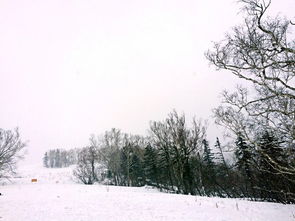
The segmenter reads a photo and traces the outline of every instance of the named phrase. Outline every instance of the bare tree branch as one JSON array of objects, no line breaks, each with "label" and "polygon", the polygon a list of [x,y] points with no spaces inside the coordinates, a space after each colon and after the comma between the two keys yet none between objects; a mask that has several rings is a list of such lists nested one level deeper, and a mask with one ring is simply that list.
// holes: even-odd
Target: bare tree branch
[{"label": "bare tree branch", "polygon": [[20,135],[18,130],[17,128],[13,131],[0,129],[0,178],[8,178],[10,175],[15,174],[16,165],[18,161],[18,160],[22,158],[24,153],[22,152],[23,148],[27,145],[25,143],[21,141]]}]

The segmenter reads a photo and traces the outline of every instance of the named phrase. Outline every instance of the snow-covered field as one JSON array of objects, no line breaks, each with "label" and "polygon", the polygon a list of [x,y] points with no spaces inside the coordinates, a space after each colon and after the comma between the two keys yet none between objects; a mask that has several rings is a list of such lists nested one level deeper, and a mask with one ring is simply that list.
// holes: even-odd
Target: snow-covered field
[{"label": "snow-covered field", "polygon": [[[295,221],[295,205],[286,205],[271,203],[250,202],[243,200],[200,197],[161,193],[153,189],[143,187],[139,188],[96,185],[88,186],[80,184],[76,184],[73,180],[71,174],[71,169],[49,169],[33,166],[29,167],[23,167],[20,173],[21,176],[13,180],[13,184],[0,186],[0,221],[109,221],[133,221],[147,220],[212,221]],[[31,183],[31,178],[38,178],[38,183]]]}]

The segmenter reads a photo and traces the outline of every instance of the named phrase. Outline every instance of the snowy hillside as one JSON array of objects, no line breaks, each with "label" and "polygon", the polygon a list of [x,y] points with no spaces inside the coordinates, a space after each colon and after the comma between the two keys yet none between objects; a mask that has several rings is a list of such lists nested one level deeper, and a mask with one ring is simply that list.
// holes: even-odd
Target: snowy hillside
[{"label": "snowy hillside", "polygon": [[[119,220],[121,221],[160,220],[199,221],[267,221],[295,221],[295,206],[270,203],[251,202],[240,200],[201,197],[159,193],[158,191],[144,187],[138,188],[95,185],[89,186],[77,184],[73,181],[70,168],[60,169],[49,169],[32,166],[30,167],[25,167],[21,169],[21,176],[13,180],[13,184],[0,186],[0,221],[92,221],[96,220],[111,221]],[[32,178],[38,179],[37,183],[31,183]]]}]

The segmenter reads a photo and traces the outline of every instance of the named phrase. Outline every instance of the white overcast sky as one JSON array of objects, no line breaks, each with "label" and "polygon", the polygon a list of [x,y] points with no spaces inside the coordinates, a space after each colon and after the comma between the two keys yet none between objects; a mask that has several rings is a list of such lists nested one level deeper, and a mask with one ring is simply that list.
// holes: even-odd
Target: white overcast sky
[{"label": "white overcast sky", "polygon": [[[185,113],[189,120],[194,115],[198,118],[209,118],[212,114],[211,110],[220,103],[219,93],[226,88],[232,88],[237,80],[229,73],[216,71],[213,66],[209,67],[203,53],[212,46],[212,41],[221,40],[230,27],[241,22],[240,5],[233,0],[104,0],[0,0],[0,128],[11,129],[18,127],[24,140],[28,140],[28,160],[39,160],[45,151],[52,148],[66,148],[86,146],[91,133],[100,134],[113,127],[119,128],[128,133],[146,134],[150,120],[163,120],[172,109]],[[273,0],[272,11],[294,19],[295,0]],[[213,138],[220,133],[211,122],[208,134]]]}]

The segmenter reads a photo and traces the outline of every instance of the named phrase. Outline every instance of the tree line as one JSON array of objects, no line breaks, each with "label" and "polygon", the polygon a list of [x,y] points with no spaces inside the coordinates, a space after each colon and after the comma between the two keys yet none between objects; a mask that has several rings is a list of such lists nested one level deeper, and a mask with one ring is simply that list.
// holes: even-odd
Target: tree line
[{"label": "tree line", "polygon": [[[257,142],[258,146],[254,146],[247,141],[242,133],[239,133],[235,140],[231,156],[225,156],[223,147],[218,138],[212,147],[206,138],[206,122],[193,120],[191,126],[187,126],[185,115],[180,115],[174,110],[164,121],[150,122],[149,135],[145,137],[123,133],[118,129],[113,129],[105,132],[102,136],[90,138],[90,146],[82,149],[78,155],[78,164],[73,173],[82,183],[89,184],[99,182],[111,185],[132,186],[141,186],[146,185],[153,186],[163,191],[177,193],[206,196],[235,197],[287,203],[294,202],[295,187],[293,175],[280,174],[273,168],[276,163],[288,167],[295,167],[295,161],[290,149],[284,148],[283,143],[273,132],[266,130],[262,132],[257,132]],[[275,162],[269,161],[270,157]]]},{"label": "tree line", "polygon": [[46,152],[45,153],[43,159],[43,166],[49,168],[56,168],[67,167],[74,164],[77,164],[78,160],[78,156],[79,150],[78,148],[67,150],[59,148],[55,149],[53,149]]}]

